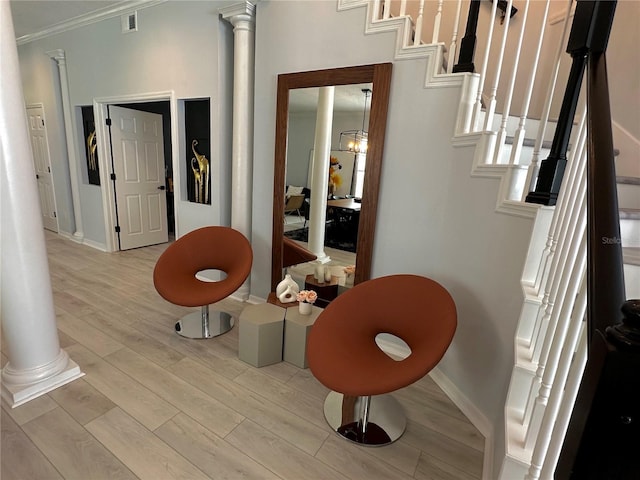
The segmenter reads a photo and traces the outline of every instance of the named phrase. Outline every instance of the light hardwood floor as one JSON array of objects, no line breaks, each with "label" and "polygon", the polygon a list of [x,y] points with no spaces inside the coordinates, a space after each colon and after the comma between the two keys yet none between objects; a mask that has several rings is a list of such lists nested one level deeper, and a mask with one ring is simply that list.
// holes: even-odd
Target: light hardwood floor
[{"label": "light hardwood floor", "polygon": [[[327,390],[308,371],[283,363],[257,369],[237,359],[238,329],[211,340],[188,340],[173,333],[174,322],[188,310],[165,302],[154,290],[151,273],[156,260],[167,245],[109,254],[76,244],[47,231],[46,237],[61,345],[80,366],[86,376],[15,409],[2,404],[1,480],[22,479],[36,480],[63,479],[93,480],[132,479],[320,479],[384,480],[399,479],[464,480],[481,478],[484,439],[429,377],[396,393],[408,416],[408,429],[398,442],[383,448],[360,448],[337,437],[324,422],[322,407]],[[219,305],[234,314],[240,312],[244,304],[227,299]],[[2,366],[8,361],[2,353]]]}]

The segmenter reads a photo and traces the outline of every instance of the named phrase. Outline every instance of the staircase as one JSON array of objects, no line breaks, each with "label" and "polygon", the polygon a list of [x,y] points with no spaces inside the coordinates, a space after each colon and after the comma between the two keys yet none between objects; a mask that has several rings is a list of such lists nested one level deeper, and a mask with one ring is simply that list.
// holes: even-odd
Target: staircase
[{"label": "staircase", "polygon": [[[566,82],[560,73],[574,7],[571,1],[565,2],[563,13],[550,17],[549,2],[518,1],[518,25],[510,30],[510,16],[501,16],[495,1],[481,11],[481,32],[476,47],[476,73],[452,73],[466,16],[461,9],[462,2],[442,1],[338,0],[338,10],[366,8],[365,33],[396,32],[396,60],[427,59],[424,88],[459,87],[461,92],[453,141],[455,147],[476,147],[471,176],[500,179],[495,210],[499,213],[531,218],[534,224],[521,281],[524,298],[514,344],[515,361],[505,407],[506,453],[502,465],[485,468],[484,478],[519,479],[552,478],[587,358],[587,345],[584,319],[587,306],[586,283],[586,107],[583,100],[579,104],[569,143],[568,164],[556,206],[543,206],[525,202],[524,198],[534,187],[541,160],[547,157],[556,126],[550,118]],[[622,244],[624,251],[627,298],[640,298],[640,178],[620,177],[618,183]],[[558,39],[554,46],[543,43],[544,35]],[[545,91],[547,96],[533,100],[534,92]],[[507,1],[505,11],[510,11],[513,1]],[[525,60],[519,52],[528,52]]]}]

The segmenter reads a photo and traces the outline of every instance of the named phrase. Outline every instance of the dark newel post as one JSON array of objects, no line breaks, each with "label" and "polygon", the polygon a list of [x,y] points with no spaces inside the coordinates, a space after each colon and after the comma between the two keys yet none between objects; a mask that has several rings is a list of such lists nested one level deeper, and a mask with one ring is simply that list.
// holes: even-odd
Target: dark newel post
[{"label": "dark newel post", "polygon": [[[566,155],[585,68],[587,55],[589,51],[589,43],[593,34],[592,30],[594,25],[590,20],[594,10],[587,5],[580,14],[576,10],[568,43],[567,52],[572,56],[572,64],[564,95],[550,152],[549,157],[541,162],[535,189],[527,195],[526,202],[546,205],[555,205],[558,197],[567,160]],[[577,2],[583,4],[592,4],[595,2]]]},{"label": "dark newel post", "polygon": [[470,4],[465,33],[465,35],[461,41],[460,46],[458,62],[453,68],[453,73],[464,72],[475,72],[475,67],[473,62],[476,42],[476,35],[480,5],[480,0],[471,0]]},{"label": "dark newel post", "polygon": [[571,68],[551,148],[548,158],[542,160],[534,193],[530,192],[526,198],[526,202],[548,205],[555,205],[556,203],[567,161],[566,155],[578,100],[586,61],[585,53],[577,52],[573,59]]}]

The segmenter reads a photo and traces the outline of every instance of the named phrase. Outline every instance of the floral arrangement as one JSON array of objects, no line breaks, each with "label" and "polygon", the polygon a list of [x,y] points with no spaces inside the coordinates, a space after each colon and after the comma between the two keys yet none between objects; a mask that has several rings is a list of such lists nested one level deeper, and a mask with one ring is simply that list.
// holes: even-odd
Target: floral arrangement
[{"label": "floral arrangement", "polygon": [[317,293],[313,290],[300,290],[302,291],[298,292],[296,298],[298,302],[308,303],[312,304],[316,301],[318,297]]},{"label": "floral arrangement", "polygon": [[333,156],[330,156],[329,177],[329,193],[333,194],[342,183],[342,179],[338,172],[342,167],[342,166],[337,158]]},{"label": "floral arrangement", "polygon": [[355,272],[355,265],[347,265],[349,266],[345,266],[343,270],[346,275],[354,274]]}]

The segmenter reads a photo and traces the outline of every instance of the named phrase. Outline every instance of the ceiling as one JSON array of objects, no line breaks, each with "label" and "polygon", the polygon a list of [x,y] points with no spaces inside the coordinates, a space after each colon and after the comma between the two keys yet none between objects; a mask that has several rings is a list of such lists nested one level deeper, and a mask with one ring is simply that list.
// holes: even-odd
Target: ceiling
[{"label": "ceiling", "polygon": [[128,4],[132,2],[123,0],[111,1],[93,0],[89,1],[69,0],[11,0],[10,2],[16,38],[40,32],[53,26],[87,14],[107,9],[117,4]]}]

